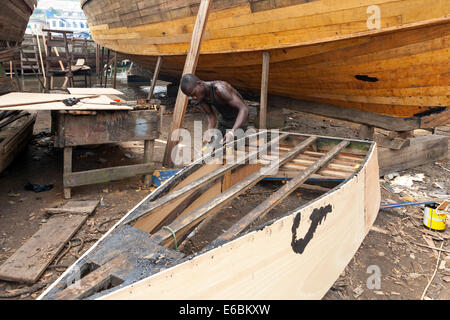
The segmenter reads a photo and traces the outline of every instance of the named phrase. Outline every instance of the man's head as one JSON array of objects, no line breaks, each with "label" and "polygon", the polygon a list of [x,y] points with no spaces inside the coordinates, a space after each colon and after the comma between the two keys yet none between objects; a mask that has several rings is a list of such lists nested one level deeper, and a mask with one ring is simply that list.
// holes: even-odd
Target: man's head
[{"label": "man's head", "polygon": [[182,78],[180,83],[180,87],[183,93],[190,97],[192,97],[198,100],[199,101],[201,101],[205,95],[203,81],[193,74],[185,74]]}]

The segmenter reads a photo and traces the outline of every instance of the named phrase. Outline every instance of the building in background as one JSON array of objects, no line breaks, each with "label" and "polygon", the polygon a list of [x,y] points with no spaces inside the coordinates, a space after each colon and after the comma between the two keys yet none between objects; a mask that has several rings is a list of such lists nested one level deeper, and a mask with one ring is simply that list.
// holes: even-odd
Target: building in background
[{"label": "building in background", "polygon": [[71,1],[47,1],[41,0],[30,19],[26,32],[29,34],[37,32],[44,28],[68,31],[73,31],[76,38],[85,38],[90,39],[91,37],[88,24],[85,16],[79,5],[79,1],[75,2]]}]

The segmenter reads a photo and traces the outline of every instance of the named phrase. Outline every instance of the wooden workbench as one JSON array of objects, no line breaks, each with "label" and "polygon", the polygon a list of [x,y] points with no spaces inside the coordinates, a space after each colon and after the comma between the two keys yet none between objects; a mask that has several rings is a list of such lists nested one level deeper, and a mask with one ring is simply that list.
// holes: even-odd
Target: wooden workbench
[{"label": "wooden workbench", "polygon": [[[64,196],[67,199],[71,197],[71,187],[107,182],[139,175],[145,175],[144,183],[149,184],[151,180],[151,174],[155,168],[152,158],[154,146],[154,141],[159,135],[160,124],[158,110],[141,110],[139,111],[98,111],[92,114],[80,115],[69,114],[62,111],[52,111],[52,129],[55,133],[55,147],[64,148],[64,172],[63,176]],[[72,172],[72,149],[77,146],[103,144],[142,140],[145,142],[144,153],[144,163],[140,164],[106,168],[77,172]]]}]

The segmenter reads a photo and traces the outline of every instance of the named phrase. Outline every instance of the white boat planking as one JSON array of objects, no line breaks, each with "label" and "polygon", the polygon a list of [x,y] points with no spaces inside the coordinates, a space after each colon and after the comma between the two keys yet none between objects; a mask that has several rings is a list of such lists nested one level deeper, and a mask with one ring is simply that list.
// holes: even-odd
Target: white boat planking
[{"label": "white boat planking", "polygon": [[[355,254],[376,218],[379,208],[380,198],[378,177],[377,149],[373,146],[362,169],[344,183],[307,205],[299,208],[283,218],[187,261],[99,298],[103,300],[120,299],[291,299],[321,299],[343,271]],[[354,195],[364,195],[359,198]]]}]

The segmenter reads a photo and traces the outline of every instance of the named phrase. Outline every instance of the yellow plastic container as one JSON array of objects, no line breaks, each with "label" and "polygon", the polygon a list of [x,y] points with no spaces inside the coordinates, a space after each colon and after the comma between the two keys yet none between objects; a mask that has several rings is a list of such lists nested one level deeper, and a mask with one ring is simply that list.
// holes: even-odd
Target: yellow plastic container
[{"label": "yellow plastic container", "polygon": [[434,230],[442,231],[445,230],[446,226],[446,222],[448,211],[444,210],[438,210],[438,209],[427,206],[426,205],[424,212],[424,217],[423,221],[425,226]]}]

